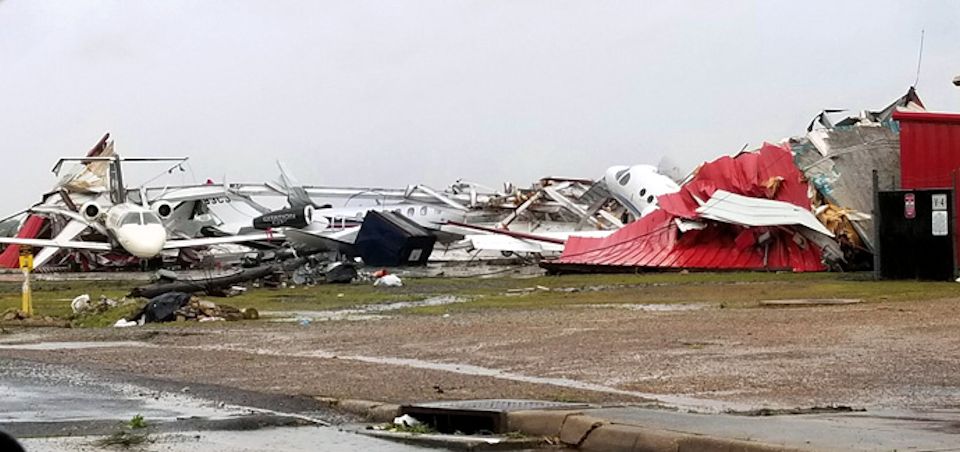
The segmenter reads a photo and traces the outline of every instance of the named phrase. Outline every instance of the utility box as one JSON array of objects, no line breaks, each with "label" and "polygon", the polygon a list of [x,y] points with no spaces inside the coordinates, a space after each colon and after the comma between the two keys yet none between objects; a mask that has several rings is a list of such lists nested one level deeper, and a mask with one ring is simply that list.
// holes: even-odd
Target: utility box
[{"label": "utility box", "polygon": [[954,241],[955,232],[954,223],[954,194],[952,189],[920,189],[912,190],[881,191],[877,193],[877,219],[879,254],[879,276],[884,279],[911,279],[952,281],[955,277],[956,271]]},{"label": "utility box", "polygon": [[355,242],[356,247],[365,264],[369,266],[390,266],[425,265],[432,251],[436,241],[436,236],[412,220],[398,213],[385,211],[381,212],[370,210],[366,215]]}]

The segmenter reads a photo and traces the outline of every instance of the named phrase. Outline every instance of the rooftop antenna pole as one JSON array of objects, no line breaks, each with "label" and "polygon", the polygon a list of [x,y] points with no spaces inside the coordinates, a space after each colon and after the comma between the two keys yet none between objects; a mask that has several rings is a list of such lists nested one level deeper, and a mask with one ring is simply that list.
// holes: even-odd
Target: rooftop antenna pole
[{"label": "rooftop antenna pole", "polygon": [[923,47],[924,39],[924,34],[925,30],[923,28],[921,31],[921,35],[917,66],[915,82],[914,82],[913,86],[915,89],[918,85],[920,74],[922,58]]}]

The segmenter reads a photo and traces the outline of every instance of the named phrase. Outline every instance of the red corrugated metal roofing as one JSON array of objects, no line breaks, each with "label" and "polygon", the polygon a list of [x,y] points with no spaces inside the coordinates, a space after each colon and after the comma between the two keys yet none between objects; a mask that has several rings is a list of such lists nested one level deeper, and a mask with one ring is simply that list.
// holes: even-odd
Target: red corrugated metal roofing
[{"label": "red corrugated metal roofing", "polygon": [[[803,240],[793,229],[784,227],[761,227],[751,228],[709,221],[707,229],[690,231],[680,234],[676,222],[678,218],[696,219],[697,198],[706,201],[718,188],[747,196],[768,198],[787,202],[810,209],[806,183],[794,163],[788,146],[778,146],[765,143],[759,151],[741,154],[735,157],[724,157],[703,165],[692,180],[683,186],[678,193],[658,197],[659,209],[604,238],[570,237],[560,258],[543,265],[558,270],[587,266],[647,269],[688,269],[711,270],[719,269],[821,271],[825,269],[819,248]],[[763,245],[757,245],[758,238],[767,232],[771,238]]]},{"label": "red corrugated metal roofing", "polygon": [[696,218],[697,199],[706,201],[719,189],[751,197],[775,199],[809,209],[810,205],[807,195],[807,185],[794,163],[792,155],[787,145],[781,146],[765,143],[757,152],[742,153],[735,157],[724,156],[712,162],[703,165],[698,171],[695,178],[683,186],[678,193],[660,196],[657,200],[659,206],[677,216],[685,218]]},{"label": "red corrugated metal roofing", "polygon": [[[36,238],[43,226],[46,220],[44,217],[31,214],[20,228],[16,237],[21,238]],[[5,268],[19,268],[19,245],[9,245],[0,255],[0,267]]]}]

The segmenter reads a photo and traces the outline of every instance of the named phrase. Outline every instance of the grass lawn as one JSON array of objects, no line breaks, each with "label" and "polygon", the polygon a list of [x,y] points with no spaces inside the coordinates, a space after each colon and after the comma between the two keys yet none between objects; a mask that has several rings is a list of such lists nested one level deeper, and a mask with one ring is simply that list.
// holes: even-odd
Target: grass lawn
[{"label": "grass lawn", "polygon": [[[960,284],[948,282],[890,281],[871,281],[870,274],[856,273],[668,273],[652,274],[619,274],[544,276],[527,278],[407,278],[403,288],[377,288],[366,282],[343,285],[326,285],[277,289],[251,289],[243,295],[226,299],[209,299],[242,308],[253,307],[261,311],[327,310],[377,303],[419,300],[438,295],[455,295],[471,298],[472,302],[412,308],[402,311],[411,314],[435,314],[492,309],[554,309],[587,304],[709,302],[732,308],[755,306],[757,301],[767,299],[810,298],[860,298],[866,301],[892,301],[952,298],[960,296]],[[120,300],[136,283],[131,282],[34,282],[34,314],[64,318],[71,316],[70,301],[76,296],[87,292],[95,301],[101,294]],[[125,306],[100,316],[89,316],[75,321],[75,326],[106,326],[134,310],[135,306]],[[20,307],[20,285],[16,283],[0,283],[0,312]],[[526,290],[540,286],[551,290]]]}]

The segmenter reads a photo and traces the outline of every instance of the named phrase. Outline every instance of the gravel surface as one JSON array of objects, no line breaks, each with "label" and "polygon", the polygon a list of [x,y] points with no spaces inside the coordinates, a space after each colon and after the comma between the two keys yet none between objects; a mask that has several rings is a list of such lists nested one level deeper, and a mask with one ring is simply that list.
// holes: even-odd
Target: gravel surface
[{"label": "gravel surface", "polygon": [[494,309],[432,316],[395,314],[376,320],[314,322],[308,325],[261,322],[87,330],[31,329],[0,335],[0,342],[95,341],[138,341],[143,345],[61,350],[28,350],[0,347],[0,358],[11,357],[117,371],[184,382],[209,383],[272,393],[405,402],[426,400],[510,397],[606,403],[639,403],[651,398],[694,410],[806,407],[840,405],[868,408],[942,409],[960,407],[960,330],[959,299],[934,301],[868,303],[840,306],[722,309],[716,306],[676,311],[637,310],[601,306],[523,311]]}]

